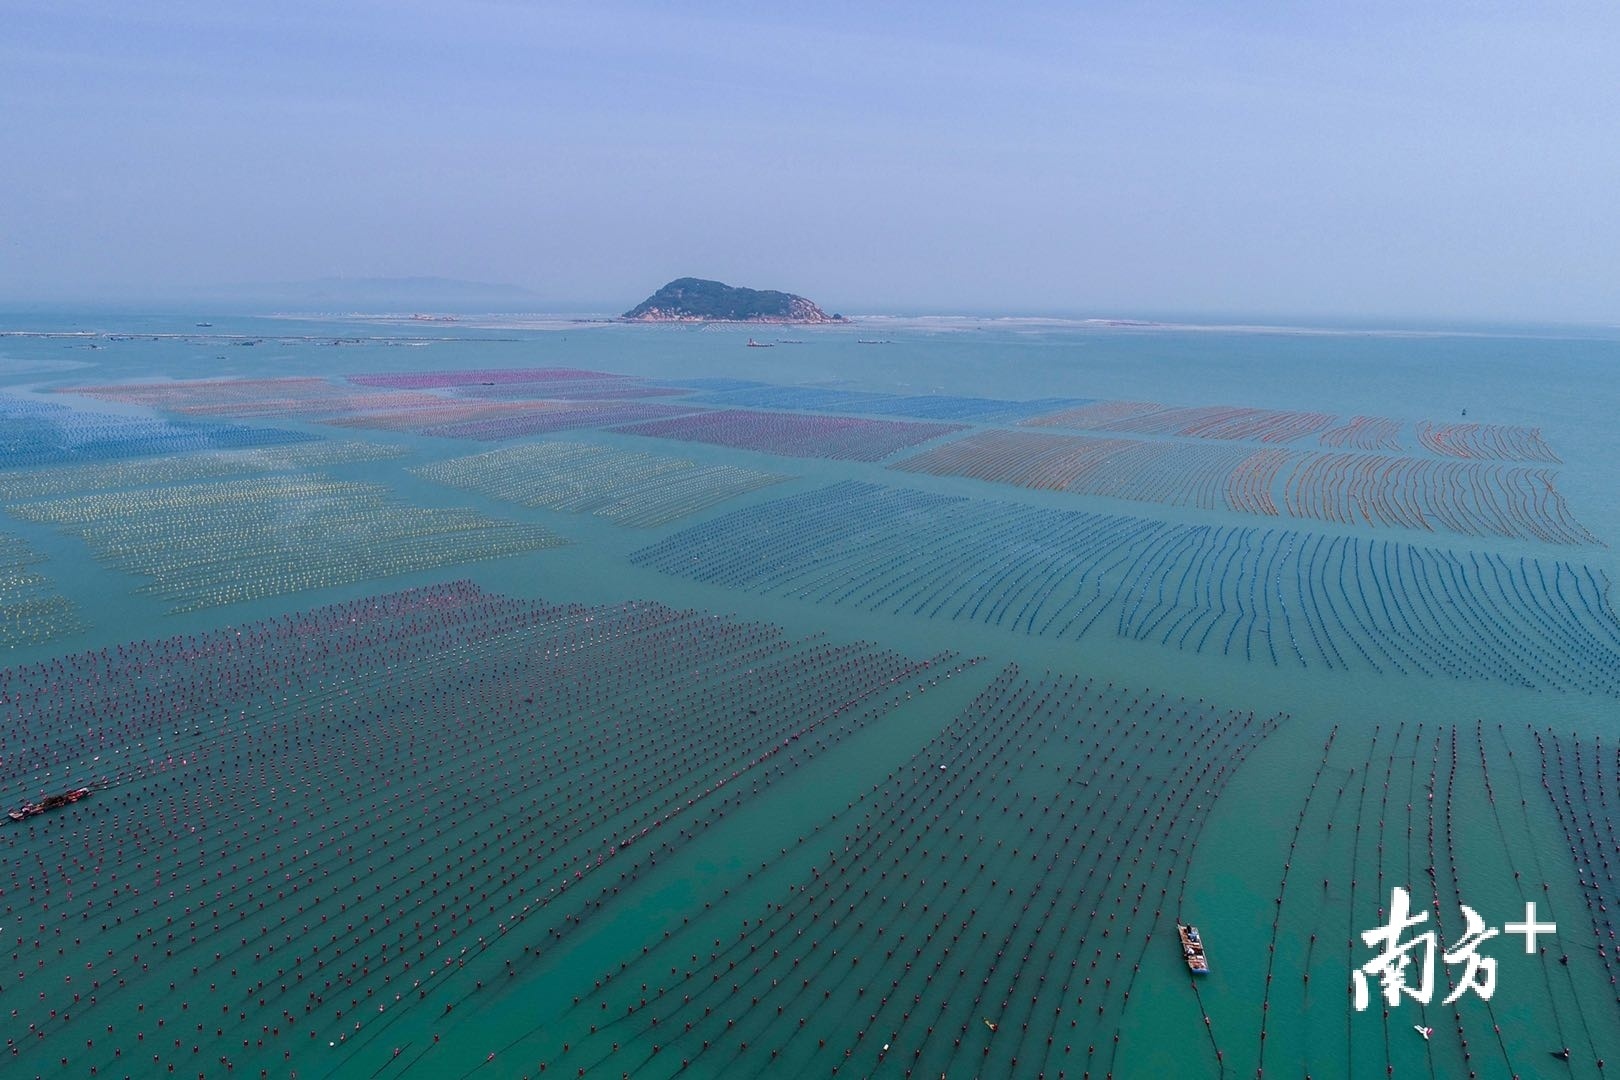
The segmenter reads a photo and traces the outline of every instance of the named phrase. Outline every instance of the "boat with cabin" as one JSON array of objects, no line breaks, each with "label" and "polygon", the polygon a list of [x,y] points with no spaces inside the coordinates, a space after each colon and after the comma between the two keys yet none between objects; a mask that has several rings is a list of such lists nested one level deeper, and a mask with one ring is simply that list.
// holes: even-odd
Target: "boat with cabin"
[{"label": "boat with cabin", "polygon": [[1177,921],[1178,936],[1184,960],[1192,973],[1201,975],[1209,972],[1208,962],[1201,936],[1196,926]]},{"label": "boat with cabin", "polygon": [[7,812],[10,819],[19,822],[51,810],[77,802],[91,793],[91,789],[86,786],[70,791],[49,795],[38,803],[25,803],[20,807]]}]

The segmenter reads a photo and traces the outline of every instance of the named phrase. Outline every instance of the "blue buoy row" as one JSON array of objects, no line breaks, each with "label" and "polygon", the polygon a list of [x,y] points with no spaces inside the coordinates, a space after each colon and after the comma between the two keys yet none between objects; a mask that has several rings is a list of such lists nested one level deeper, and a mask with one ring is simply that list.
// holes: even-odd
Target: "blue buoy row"
[{"label": "blue buoy row", "polygon": [[269,446],[309,441],[315,436],[281,429],[175,421],[87,411],[56,404],[0,396],[0,468],[80,462],[186,452]]},{"label": "blue buoy row", "polygon": [[751,507],[675,534],[633,555],[636,563],[706,583],[868,610],[976,622],[1043,637],[1079,639],[1106,617],[1116,636],[1277,665],[1395,672],[1607,694],[1620,694],[1620,624],[1608,600],[1609,579],[1598,569],[1569,562],[1440,549],[1378,539],[1327,537],[1292,529],[1192,525],[996,502],[849,482]]}]

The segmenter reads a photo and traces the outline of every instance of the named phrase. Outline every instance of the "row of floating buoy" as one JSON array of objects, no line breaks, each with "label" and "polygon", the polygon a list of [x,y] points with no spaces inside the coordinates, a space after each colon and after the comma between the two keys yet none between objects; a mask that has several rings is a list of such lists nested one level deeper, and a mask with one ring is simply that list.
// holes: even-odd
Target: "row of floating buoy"
[{"label": "row of floating buoy", "polygon": [[293,471],[393,458],[403,455],[403,447],[364,442],[323,440],[248,449],[108,460],[0,472],[0,500],[10,504],[17,500],[166,485],[274,472]]},{"label": "row of floating buoy", "polygon": [[[1309,811],[1328,768],[1332,750],[1339,733],[1339,725],[1335,724],[1330,730],[1323,746],[1321,755],[1296,813],[1277,893],[1277,901],[1274,905],[1270,939],[1267,949],[1266,969],[1257,1052],[1257,1069],[1263,1072],[1270,1013],[1270,996],[1275,969],[1277,945],[1281,925],[1283,900],[1295,858],[1298,854]],[[1323,878],[1324,899],[1329,886],[1329,879]],[[1315,935],[1310,943],[1314,946]]]},{"label": "row of floating buoy", "polygon": [[[1148,402],[1098,401],[1024,420],[1024,424],[1172,436],[1246,440],[1270,443],[1291,442],[1318,433],[1321,447],[1401,451],[1405,421],[1384,417],[1357,415],[1332,426],[1337,418],[1323,413],[1221,406],[1179,407]],[[1445,457],[1557,463],[1561,460],[1534,427],[1472,423],[1440,423],[1420,419],[1412,426],[1419,443],[1429,452]]]},{"label": "row of floating buoy", "polygon": [[[447,399],[436,404],[403,409],[378,409],[349,415],[329,417],[322,420],[322,424],[347,429],[360,429],[419,435],[437,433],[471,423],[486,423],[502,417],[531,413],[545,405],[539,402],[518,402]],[[564,415],[577,416],[577,411],[563,410]]]},{"label": "row of floating buoy", "polygon": [[483,987],[531,968],[554,934],[566,934],[709,824],[744,807],[764,788],[903,702],[909,687],[963,669],[949,653],[921,662],[867,644],[788,638],[777,628],[642,602],[592,607],[507,599],[462,582],[353,601],[210,633],[177,635],[53,659],[0,672],[0,725],[20,739],[1,765],[8,789],[21,794],[76,776],[97,783],[91,798],[0,832],[0,955],[8,959],[13,1055],[42,1069],[85,1026],[115,1029],[67,1051],[71,1067],[118,1069],[158,1049],[157,1071],[226,1056],[236,1069],[283,1068],[317,1054],[371,1054],[400,1031],[433,1022]]},{"label": "row of floating buoy", "polygon": [[[463,420],[430,424],[416,429],[420,434],[439,437],[492,441],[584,428],[612,428],[631,430],[624,426],[690,414],[693,408],[632,401],[560,401],[542,400],[522,402],[485,402],[478,413]],[[352,418],[354,424],[365,418]]]},{"label": "row of floating buoy", "polygon": [[[900,1056],[907,1075],[922,1075],[988,1058],[1000,1069],[1060,1072],[1111,1067],[1119,1023],[1155,928],[1165,920],[1168,892],[1195,854],[1197,830],[1233,767],[1274,725],[1248,714],[1228,714],[1064,676],[1026,679],[1012,666],[909,763],[840,812],[845,834],[803,880],[702,952],[686,949],[697,929],[671,934],[597,979],[593,991],[578,998],[565,1035],[535,1067],[560,1073],[690,1068],[713,1072],[804,1068],[815,1062],[841,1072],[865,1055]],[[502,1049],[529,1055],[548,1028]]]},{"label": "row of floating buoy", "polygon": [[184,611],[535,551],[562,545],[563,539],[538,525],[492,519],[469,510],[420,508],[397,501],[383,486],[300,474],[193,483],[138,491],[110,491],[11,506],[11,513],[80,535],[98,559],[151,580],[141,588],[170,602],[172,611]]},{"label": "row of floating buoy", "polygon": [[45,556],[21,538],[11,534],[0,533],[0,648],[33,645],[83,630],[85,626],[77,605],[59,591],[51,577],[32,568],[46,560]]},{"label": "row of floating buoy", "polygon": [[1442,424],[1421,420],[1417,425],[1417,435],[1422,446],[1434,453],[1448,456],[1557,463],[1562,460],[1545,441],[1538,429],[1512,425],[1495,425],[1476,423]]},{"label": "row of floating buoy", "polygon": [[877,462],[901,450],[962,429],[960,425],[897,420],[730,409],[697,412],[687,409],[664,408],[665,417],[615,426],[626,434],[719,445],[733,448],[796,457]]},{"label": "row of floating buoy", "polygon": [[1320,446],[1340,449],[1379,450],[1402,451],[1401,434],[1404,426],[1402,422],[1391,418],[1357,415],[1337,426],[1321,433],[1318,441]]},{"label": "row of floating buoy", "polygon": [[289,416],[324,416],[425,407],[444,403],[438,395],[397,391],[355,390],[354,386],[320,377],[292,376],[260,379],[224,378],[66,387],[63,391],[113,402],[194,415],[246,418]]},{"label": "row of floating buoy", "polygon": [[567,367],[450,369],[403,372],[374,372],[349,375],[346,380],[354,385],[393,390],[465,390],[488,386],[518,385],[532,390],[535,397],[547,397],[554,388],[584,385],[642,385],[643,381],[635,377],[615,373]]},{"label": "row of floating buoy", "polygon": [[[1019,422],[1036,415],[1083,403],[1084,399],[1062,398],[1014,400],[943,394],[901,395],[811,387],[742,383],[730,386],[720,385],[725,380],[707,380],[706,393],[691,399],[698,403],[733,408],[850,413],[918,420],[975,422],[984,424]],[[665,384],[688,386],[696,384],[697,380],[684,380]]]},{"label": "row of floating buoy", "polygon": [[283,429],[152,418],[93,411],[51,402],[39,402],[0,394],[0,421],[6,426],[6,440],[0,448],[0,469],[59,465],[199,451],[230,450],[311,441],[312,435]]},{"label": "row of floating buoy", "polygon": [[1212,444],[1182,444],[1111,437],[991,430],[955,440],[892,464],[894,469],[931,475],[958,476],[1023,487],[1175,506],[1238,510],[1243,499],[1230,498],[1234,480],[1256,452],[1246,447]]},{"label": "row of floating buoy", "polygon": [[[1289,665],[1485,681],[1537,689],[1620,695],[1620,623],[1606,598],[1608,578],[1590,566],[1287,530],[1190,525],[948,496],[858,482],[846,482],[752,506],[688,527],[631,555],[632,561],[668,574],[757,593],[881,612],[976,622],[1058,640],[1075,640],[1097,630],[1182,650]],[[917,521],[927,520],[926,558],[918,558]]]},{"label": "row of floating buoy", "polygon": [[894,463],[891,468],[934,475],[958,476],[1024,487],[1150,503],[1373,527],[1535,540],[1551,544],[1594,544],[1598,539],[1574,520],[1549,469],[1418,457],[1152,441],[1101,435],[1065,435],[988,429]]},{"label": "row of floating buoy", "polygon": [[522,444],[423,466],[412,471],[429,480],[527,506],[601,515],[622,525],[645,528],[666,524],[741,494],[782,481],[787,477],[729,465],[706,465],[688,460],[583,443],[544,442]]},{"label": "row of floating buoy", "polygon": [[[1443,725],[1437,730],[1400,721],[1389,734],[1375,723],[1367,745],[1350,752],[1338,727],[1329,734],[1297,818],[1278,892],[1260,1026],[1260,1069],[1272,1053],[1295,1053],[1296,1045],[1276,1046],[1280,1021],[1271,991],[1275,978],[1310,988],[1316,945],[1349,924],[1344,939],[1345,969],[1353,971],[1372,956],[1361,940],[1361,932],[1386,922],[1389,883],[1409,888],[1417,914],[1432,913],[1420,930],[1433,931],[1447,949],[1459,944],[1464,930],[1456,914],[1469,897],[1462,856],[1465,839],[1479,840],[1475,827],[1495,831],[1484,840],[1512,860],[1522,844],[1499,813],[1500,777],[1494,774],[1483,722],[1475,721],[1471,750],[1461,726]],[[1567,956],[1550,955],[1544,945],[1539,960],[1551,1016],[1548,1038],[1556,1038],[1563,1061],[1581,1060],[1581,1047],[1602,1072],[1604,1059],[1599,1026],[1589,1022]],[[1424,1051],[1437,1066],[1473,1076],[1492,1071],[1474,1060],[1479,1031],[1464,1022],[1462,969],[1440,966],[1440,997],[1458,994],[1458,1004],[1448,1006],[1456,1039],[1454,1052],[1431,1040],[1434,1029],[1417,1025],[1425,1034]],[[1333,1071],[1372,1071],[1361,1061],[1366,1049],[1353,1018],[1343,1047],[1312,1042],[1304,1068],[1325,1056]],[[1484,1000],[1482,1008],[1504,1071],[1524,1072],[1523,1050],[1514,1045],[1526,1035],[1505,1030],[1492,1000]],[[1324,874],[1305,905],[1286,905],[1291,871],[1304,868],[1297,860],[1315,855]],[[1369,978],[1370,1005],[1382,1014],[1384,1072],[1392,1074],[1400,1060],[1390,1022],[1394,1007],[1385,1003],[1376,975]],[[1284,925],[1296,927],[1306,917],[1311,929],[1301,968],[1277,950]],[[1535,901],[1551,922],[1549,884],[1527,889],[1518,870],[1513,871],[1514,887],[1523,901]],[[1573,1019],[1552,985],[1555,959],[1565,971],[1576,1006]],[[1370,874],[1376,880],[1373,911],[1359,882]],[[1345,760],[1350,770],[1335,794],[1330,777]],[[1579,792],[1581,770],[1571,757],[1569,791]],[[1426,1006],[1403,997],[1400,1004],[1423,1020]],[[1510,767],[1514,757],[1502,724],[1496,727]],[[1548,735],[1543,766],[1551,773],[1557,768]],[[1560,784],[1544,777],[1544,784],[1557,802]],[[1340,859],[1348,877],[1331,872]],[[1455,1053],[1450,1065],[1434,1056]],[[1480,807],[1480,813],[1462,814],[1463,807]]]},{"label": "row of floating buoy", "polygon": [[[1583,737],[1573,733],[1564,738],[1552,731],[1543,731],[1530,727],[1541,756],[1540,780],[1563,832],[1575,875],[1575,885],[1588,914],[1597,959],[1608,980],[1613,1003],[1620,1008],[1620,939],[1614,910],[1620,910],[1620,878],[1616,874],[1616,863],[1620,863],[1620,833],[1610,801],[1611,790],[1620,785],[1620,757],[1604,749],[1601,736]],[[1562,945],[1562,962],[1567,966],[1570,946]],[[1612,1031],[1612,1024],[1598,1022],[1598,1031]]]},{"label": "row of floating buoy", "polygon": [[1151,402],[1121,401],[1100,401],[1026,420],[1025,424],[1221,440],[1238,440],[1274,443],[1295,441],[1328,428],[1336,417],[1317,412],[1224,406],[1177,406]]}]

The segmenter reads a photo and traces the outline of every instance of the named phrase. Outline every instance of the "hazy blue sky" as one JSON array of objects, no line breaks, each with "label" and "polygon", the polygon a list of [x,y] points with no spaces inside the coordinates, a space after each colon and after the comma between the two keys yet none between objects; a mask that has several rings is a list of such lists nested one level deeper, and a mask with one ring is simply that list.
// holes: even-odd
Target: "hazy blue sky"
[{"label": "hazy blue sky", "polygon": [[523,285],[549,300],[619,310],[682,273],[791,290],[850,311],[1236,312],[1620,321],[1620,5],[1242,4],[1093,5],[648,3],[305,0],[5,0],[0,35],[0,297],[175,294],[214,283],[428,274]]}]

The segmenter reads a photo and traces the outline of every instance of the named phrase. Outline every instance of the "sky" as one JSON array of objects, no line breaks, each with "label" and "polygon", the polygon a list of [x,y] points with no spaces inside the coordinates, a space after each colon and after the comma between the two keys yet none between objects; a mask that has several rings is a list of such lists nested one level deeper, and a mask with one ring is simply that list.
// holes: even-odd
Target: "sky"
[{"label": "sky", "polygon": [[5,0],[0,42],[0,300],[147,300],[211,293],[225,286],[332,278],[433,276],[520,285],[550,310],[622,311],[673,277],[689,275],[797,292],[844,312],[1124,315],[1162,312],[1620,324],[1620,5],[1356,4],[821,3],[807,4],[360,0]]}]

